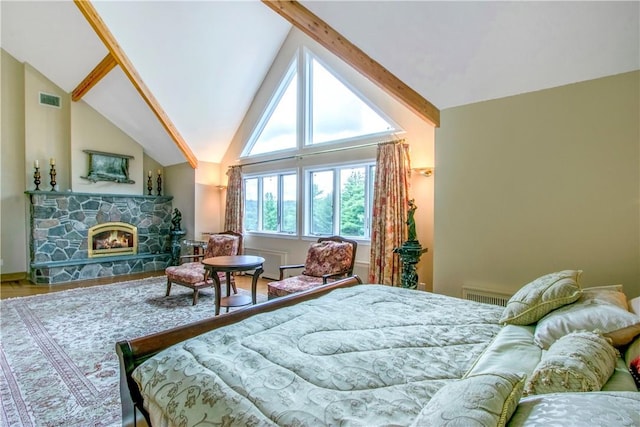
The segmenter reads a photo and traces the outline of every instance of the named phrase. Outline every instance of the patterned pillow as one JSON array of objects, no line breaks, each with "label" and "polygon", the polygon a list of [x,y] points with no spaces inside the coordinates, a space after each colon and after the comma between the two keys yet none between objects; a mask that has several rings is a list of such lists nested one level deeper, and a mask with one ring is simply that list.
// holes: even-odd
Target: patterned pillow
[{"label": "patterned pillow", "polygon": [[353,251],[353,246],[349,243],[345,242],[327,241],[320,242],[311,244],[308,251],[303,274],[316,277],[320,277],[326,274],[333,274],[342,272],[348,270],[351,264],[351,260]]},{"label": "patterned pillow", "polygon": [[205,251],[204,258],[209,258],[219,256],[226,256],[237,255],[239,248],[239,237],[227,234],[214,234],[209,237],[209,240]]},{"label": "patterned pillow", "polygon": [[413,427],[426,426],[464,426],[468,427],[481,426],[504,426],[511,417],[517,406],[523,390],[525,377],[512,373],[490,373],[471,376],[449,383],[437,391],[412,424]]},{"label": "patterned pillow", "polygon": [[607,339],[593,332],[575,332],[564,336],[555,342],[543,356],[527,383],[524,391],[525,395],[565,392],[599,391],[613,373],[616,365],[617,352]]},{"label": "patterned pillow", "polygon": [[581,291],[578,280],[582,272],[581,270],[565,270],[540,277],[523,287],[512,296],[506,306],[500,321],[503,324],[528,325],[536,322],[552,310],[575,301],[579,298]]},{"label": "patterned pillow", "polygon": [[548,314],[540,320],[536,326],[534,340],[537,345],[544,349],[548,348],[555,341],[564,335],[576,331],[592,331],[600,333],[611,340],[614,347],[620,347],[629,343],[640,333],[640,316],[634,314],[627,311],[627,300],[625,294],[614,289],[598,288],[586,288],[576,302],[557,309]]}]

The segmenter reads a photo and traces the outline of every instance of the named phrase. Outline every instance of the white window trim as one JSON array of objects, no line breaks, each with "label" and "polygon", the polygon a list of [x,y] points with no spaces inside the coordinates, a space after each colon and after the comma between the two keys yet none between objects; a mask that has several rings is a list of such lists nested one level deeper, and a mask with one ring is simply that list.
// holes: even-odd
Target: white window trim
[{"label": "white window trim", "polygon": [[[282,179],[284,175],[295,175],[297,180],[296,185],[296,230],[292,233],[280,231],[266,231],[262,229],[256,230],[243,230],[243,232],[252,235],[260,235],[272,237],[298,237],[300,233],[300,173],[298,168],[288,168],[282,169],[245,174],[242,177],[243,182],[249,179],[258,179],[258,187],[257,191],[258,197],[258,225],[261,226],[262,220],[262,211],[261,207],[262,197],[262,182],[260,178],[278,176],[278,206],[279,214],[282,215],[281,208],[284,201],[283,194]],[[277,221],[280,229],[282,226],[280,217]]]},{"label": "white window trim", "polygon": [[[334,224],[334,229],[332,234],[338,234],[340,219],[339,181],[340,177],[338,173],[340,169],[363,167],[370,171],[371,166],[377,166],[375,159],[361,159],[352,161],[317,165],[303,167],[298,179],[303,181],[299,184],[299,189],[302,189],[304,202],[299,208],[303,224],[303,228],[301,231],[301,238],[318,238],[320,235],[310,234],[312,216],[307,214],[311,211],[311,199],[312,195],[310,174],[316,172],[330,170],[334,170],[334,186],[333,190],[334,216],[337,220]],[[370,176],[365,175],[365,218],[364,225],[367,236],[344,236],[357,241],[365,243],[370,243],[371,237],[371,227],[373,196],[373,189],[370,185]]]}]

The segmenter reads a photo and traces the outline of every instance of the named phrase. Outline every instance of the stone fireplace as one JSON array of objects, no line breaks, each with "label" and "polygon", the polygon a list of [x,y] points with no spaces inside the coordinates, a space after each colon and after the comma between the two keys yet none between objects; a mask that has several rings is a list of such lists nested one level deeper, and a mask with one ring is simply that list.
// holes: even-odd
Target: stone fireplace
[{"label": "stone fireplace", "polygon": [[29,277],[32,282],[42,284],[52,284],[96,278],[162,270],[171,264],[170,233],[173,197],[164,196],[120,195],[46,191],[27,191],[30,203],[30,237],[29,246],[30,256]]},{"label": "stone fireplace", "polygon": [[88,258],[105,256],[132,255],[137,253],[137,226],[123,222],[108,222],[93,226],[88,229]]}]

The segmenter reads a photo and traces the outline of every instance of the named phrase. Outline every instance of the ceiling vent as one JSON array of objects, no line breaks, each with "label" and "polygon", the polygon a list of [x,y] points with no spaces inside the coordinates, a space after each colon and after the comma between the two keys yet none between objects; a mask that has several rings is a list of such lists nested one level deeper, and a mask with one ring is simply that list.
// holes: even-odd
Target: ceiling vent
[{"label": "ceiling vent", "polygon": [[51,94],[40,92],[39,95],[39,100],[40,104],[57,108],[61,108],[61,99],[59,96]]}]

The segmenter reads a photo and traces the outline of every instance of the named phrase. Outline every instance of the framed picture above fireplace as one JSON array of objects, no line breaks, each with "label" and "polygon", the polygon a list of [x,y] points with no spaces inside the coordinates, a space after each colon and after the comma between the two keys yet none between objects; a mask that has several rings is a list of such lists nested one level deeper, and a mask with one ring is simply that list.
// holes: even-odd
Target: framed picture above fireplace
[{"label": "framed picture above fireplace", "polygon": [[109,181],[119,183],[135,184],[135,181],[129,178],[129,160],[134,158],[133,156],[95,151],[91,150],[82,150],[89,155],[88,163],[89,167],[87,176],[81,176],[81,178],[86,179],[92,182],[103,181]]}]

